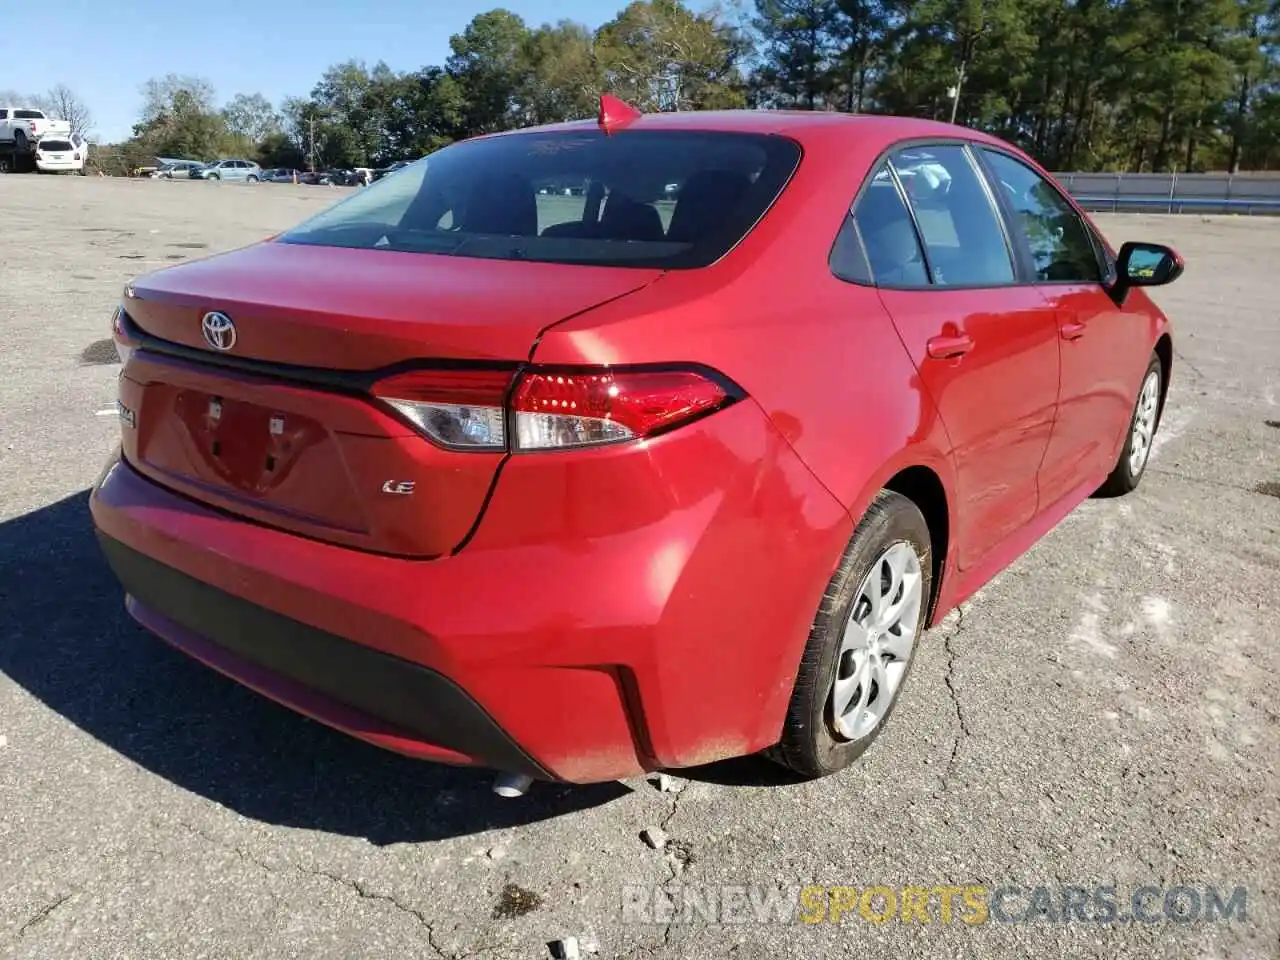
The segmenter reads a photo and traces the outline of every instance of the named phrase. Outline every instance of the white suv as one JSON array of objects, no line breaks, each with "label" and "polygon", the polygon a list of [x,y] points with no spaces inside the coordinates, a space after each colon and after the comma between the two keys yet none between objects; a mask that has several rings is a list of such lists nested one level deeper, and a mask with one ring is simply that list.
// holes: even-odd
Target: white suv
[{"label": "white suv", "polygon": [[83,172],[89,144],[79,135],[64,137],[54,135],[42,138],[37,144],[35,152],[35,161],[37,169],[42,172]]}]

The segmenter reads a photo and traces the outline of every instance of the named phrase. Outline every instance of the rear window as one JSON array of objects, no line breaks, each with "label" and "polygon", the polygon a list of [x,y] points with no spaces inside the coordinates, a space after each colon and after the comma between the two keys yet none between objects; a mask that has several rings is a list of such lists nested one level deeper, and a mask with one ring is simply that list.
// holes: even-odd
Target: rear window
[{"label": "rear window", "polygon": [[73,147],[69,141],[61,140],[51,140],[45,139],[40,142],[39,149],[44,152],[72,151]]},{"label": "rear window", "polygon": [[41,111],[25,109],[15,109],[13,115],[14,119],[45,119],[45,115]]},{"label": "rear window", "polygon": [[594,128],[568,132],[512,134],[457,144],[411,164],[281,236],[288,243],[392,250],[495,259],[680,269],[706,266],[721,257],[747,234],[782,190],[801,157],[797,143],[779,136],[722,132],[619,132],[609,136]]}]

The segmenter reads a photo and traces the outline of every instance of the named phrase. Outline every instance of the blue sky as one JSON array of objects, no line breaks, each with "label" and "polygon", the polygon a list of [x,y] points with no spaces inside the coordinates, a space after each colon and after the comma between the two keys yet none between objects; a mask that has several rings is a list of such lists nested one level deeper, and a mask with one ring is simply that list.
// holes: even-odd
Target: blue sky
[{"label": "blue sky", "polygon": [[307,94],[327,65],[355,57],[372,64],[381,59],[400,71],[443,62],[448,55],[448,37],[461,31],[475,14],[502,5],[534,24],[568,18],[595,27],[615,16],[626,0],[510,0],[482,3],[465,0],[379,0],[365,4],[341,0],[306,0],[300,3],[227,2],[201,3],[190,0],[55,0],[2,0],[4,35],[13,39],[0,62],[0,89],[37,94],[63,82],[85,101],[93,113],[95,134],[106,142],[117,141],[129,135],[141,104],[140,85],[150,77],[173,73],[201,75],[213,83],[221,103],[238,93],[260,92],[277,104],[283,96]]}]

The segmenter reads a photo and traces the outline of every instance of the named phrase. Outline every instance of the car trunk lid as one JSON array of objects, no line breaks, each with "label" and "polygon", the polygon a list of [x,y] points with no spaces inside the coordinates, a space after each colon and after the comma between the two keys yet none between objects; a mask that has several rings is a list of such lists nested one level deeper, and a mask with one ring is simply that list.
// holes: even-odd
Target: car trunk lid
[{"label": "car trunk lid", "polygon": [[228,355],[285,364],[333,369],[368,370],[418,358],[516,361],[527,358],[540,332],[554,323],[645,286],[660,274],[658,270],[550,264],[269,242],[164,270],[136,282],[128,313],[144,331],[163,340],[213,352],[200,327],[204,314],[215,310],[233,319],[237,338]]},{"label": "car trunk lid", "polygon": [[[132,347],[119,384],[125,456],[134,467],[157,482],[231,513],[321,540],[383,553],[426,557],[447,554],[464,542],[480,515],[504,453],[450,450],[433,444],[369,392],[379,376],[419,365],[492,365],[512,368],[527,358],[541,331],[558,321],[643,287],[661,274],[657,270],[581,267],[269,243],[160,272],[137,281],[124,305],[129,320],[122,338]],[[230,319],[235,338],[205,335],[210,313]]]}]

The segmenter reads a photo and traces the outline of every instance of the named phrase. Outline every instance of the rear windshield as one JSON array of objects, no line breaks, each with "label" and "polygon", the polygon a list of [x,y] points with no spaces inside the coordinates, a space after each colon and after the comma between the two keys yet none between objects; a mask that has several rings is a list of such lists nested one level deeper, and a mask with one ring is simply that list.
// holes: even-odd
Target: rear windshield
[{"label": "rear windshield", "polygon": [[45,119],[44,115],[41,111],[25,109],[15,109],[13,115],[14,119]]},{"label": "rear windshield", "polygon": [[745,236],[777,197],[801,158],[798,143],[778,136],[722,132],[618,132],[609,136],[592,127],[579,132],[523,133],[463,142],[413,163],[281,236],[288,243],[392,250],[508,260],[668,268],[702,267],[715,261]]},{"label": "rear windshield", "polygon": [[69,151],[73,149],[71,142],[60,140],[49,140],[47,139],[40,142],[39,147],[40,151]]}]

